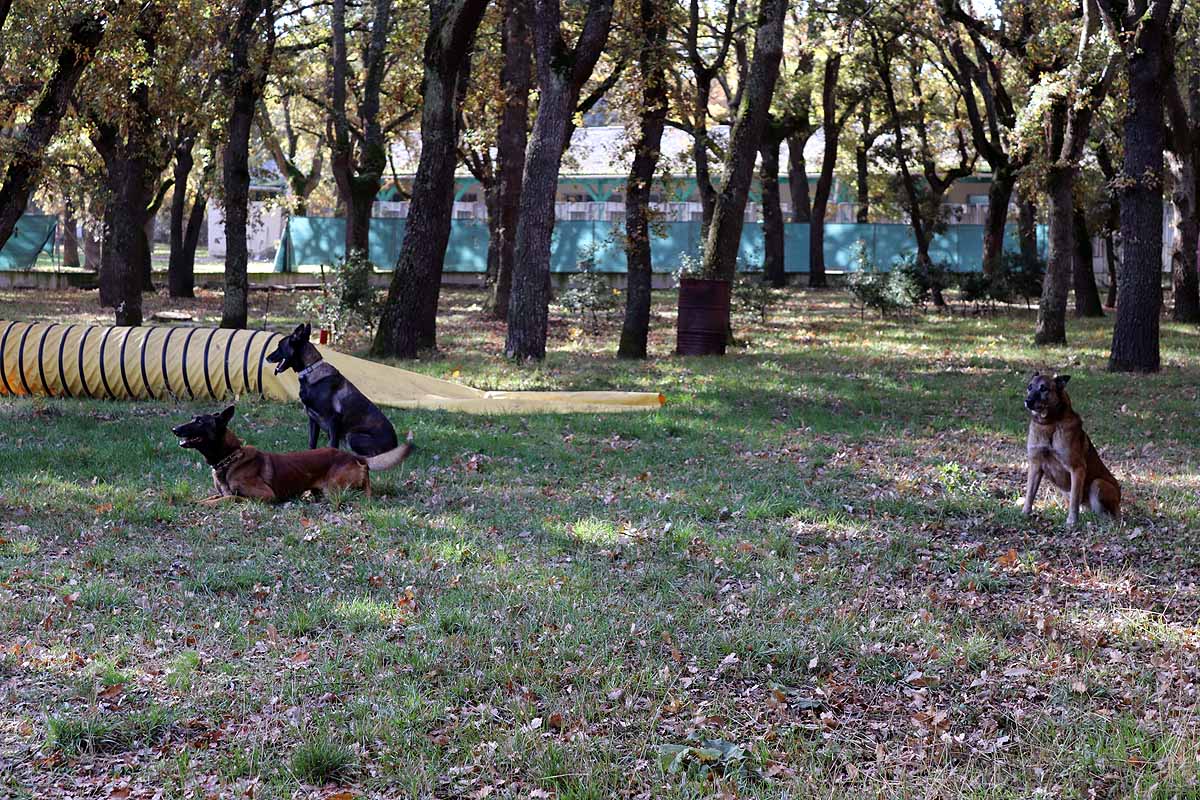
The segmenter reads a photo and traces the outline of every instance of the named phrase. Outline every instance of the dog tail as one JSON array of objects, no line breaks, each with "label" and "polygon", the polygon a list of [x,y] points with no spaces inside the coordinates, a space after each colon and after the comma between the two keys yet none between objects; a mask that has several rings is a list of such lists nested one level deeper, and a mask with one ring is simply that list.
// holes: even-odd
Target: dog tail
[{"label": "dog tail", "polygon": [[407,433],[406,442],[398,447],[375,456],[364,459],[366,466],[373,471],[382,471],[390,469],[402,463],[411,453],[415,448],[412,431]]}]

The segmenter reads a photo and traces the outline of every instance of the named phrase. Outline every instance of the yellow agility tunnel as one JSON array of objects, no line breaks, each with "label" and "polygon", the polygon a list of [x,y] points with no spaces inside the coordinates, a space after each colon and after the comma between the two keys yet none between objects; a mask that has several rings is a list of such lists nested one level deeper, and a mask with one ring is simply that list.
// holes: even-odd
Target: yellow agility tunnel
[{"label": "yellow agility tunnel", "polygon": [[[0,321],[0,395],[99,398],[122,400],[226,400],[255,394],[278,401],[298,400],[299,382],[293,371],[278,376],[265,358],[285,334],[266,331],[172,326],[117,327],[96,325]],[[486,391],[350,356],[323,346],[317,346],[323,357],[374,402],[382,406],[462,411],[471,413],[606,412],[656,409],[666,401],[662,394],[643,392],[526,392]]]}]

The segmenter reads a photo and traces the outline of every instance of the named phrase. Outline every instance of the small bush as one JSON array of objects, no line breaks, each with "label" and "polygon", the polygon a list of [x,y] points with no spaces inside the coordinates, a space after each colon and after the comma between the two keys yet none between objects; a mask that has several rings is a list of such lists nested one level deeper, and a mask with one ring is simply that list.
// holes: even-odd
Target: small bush
[{"label": "small bush", "polygon": [[347,336],[355,332],[362,332],[369,336],[373,334],[381,307],[377,291],[371,287],[370,280],[375,268],[365,253],[357,250],[330,267],[330,278],[323,277],[323,288],[319,295],[302,298],[296,307],[302,317],[316,320],[321,328],[329,330],[334,342],[343,342]]},{"label": "small bush", "polygon": [[1045,264],[1039,260],[1028,265],[1019,254],[1006,252],[1002,256],[998,271],[990,276],[982,272],[972,273],[962,273],[956,277],[961,300],[978,308],[992,308],[997,303],[1010,303],[1020,298],[1028,305],[1030,301],[1040,297]]},{"label": "small bush", "polygon": [[864,243],[860,241],[854,245],[853,259],[857,270],[847,275],[847,287],[854,301],[860,310],[860,316],[864,317],[867,309],[877,310],[883,316],[906,307],[906,290],[902,279],[891,274],[878,271],[866,248]]},{"label": "small bush", "polygon": [[981,272],[971,272],[959,274],[957,283],[962,301],[973,305],[977,307],[990,305],[996,299],[994,295],[997,288],[1002,288],[993,278]]},{"label": "small bush", "polygon": [[1028,306],[1031,300],[1040,299],[1042,292],[1042,285],[1046,268],[1045,262],[1039,258],[1029,263],[1018,253],[1004,252],[1001,257],[1000,272],[997,277],[998,283],[996,290],[1003,293],[1007,299],[1003,303],[1018,298],[1023,299]]},{"label": "small bush", "polygon": [[570,278],[567,289],[563,291],[559,297],[559,302],[566,311],[579,317],[584,327],[594,333],[599,331],[602,318],[607,319],[617,310],[618,304],[619,292],[611,287],[604,273],[596,272],[590,261],[584,261],[579,264],[580,272]]},{"label": "small bush", "polygon": [[745,315],[758,318],[761,324],[766,324],[771,311],[783,298],[783,293],[769,284],[764,276],[743,274],[738,279],[733,288],[733,297],[736,308]]},{"label": "small bush", "polygon": [[893,273],[899,275],[897,289],[906,299],[909,305],[923,307],[929,300],[949,287],[952,279],[951,273],[939,262],[922,263],[917,253],[909,251],[893,267]]}]

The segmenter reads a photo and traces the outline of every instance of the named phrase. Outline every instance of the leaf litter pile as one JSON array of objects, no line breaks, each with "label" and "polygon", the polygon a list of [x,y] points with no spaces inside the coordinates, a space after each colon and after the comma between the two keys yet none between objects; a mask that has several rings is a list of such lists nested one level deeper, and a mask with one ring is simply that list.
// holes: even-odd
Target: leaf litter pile
[{"label": "leaf litter pile", "polygon": [[[1165,323],[1164,373],[1139,379],[1105,373],[1107,322],[1074,321],[1071,349],[1029,349],[1032,318],[1025,312],[861,321],[839,295],[795,292],[766,322],[740,320],[741,346],[724,359],[672,358],[670,297],[655,306],[651,362],[630,365],[612,359],[615,320],[595,334],[560,314],[553,322],[554,349],[541,369],[520,369],[497,358],[503,330],[483,320],[478,293],[450,291],[441,328],[443,355],[416,368],[486,388],[621,388],[665,391],[670,404],[647,415],[491,417],[388,411],[398,429],[414,429],[421,447],[400,472],[379,474],[373,501],[352,493],[276,507],[248,503],[212,510],[196,504],[211,488],[206,469],[170,437],[169,426],[199,406],[27,400],[0,403],[0,794],[6,797],[181,798],[1033,797],[1188,797],[1197,789],[1198,444],[1194,421],[1200,372],[1193,332]],[[1020,517],[1025,421],[1019,399],[1026,372],[1038,367],[1071,371],[1074,404],[1126,495],[1126,520],[1116,525],[1084,513],[1081,527],[1066,530],[1064,504],[1044,491],[1033,519]],[[300,407],[242,402],[233,428],[252,444],[277,451],[305,446]],[[27,315],[90,319],[88,294],[2,295]],[[201,297],[186,309],[201,320],[219,310],[219,297]],[[289,305],[274,299],[272,326],[292,324]]]}]

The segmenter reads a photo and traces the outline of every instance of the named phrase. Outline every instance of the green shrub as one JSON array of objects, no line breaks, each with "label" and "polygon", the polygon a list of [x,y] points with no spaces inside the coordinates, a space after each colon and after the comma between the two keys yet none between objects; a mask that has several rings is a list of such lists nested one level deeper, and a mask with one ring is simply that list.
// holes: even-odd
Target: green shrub
[{"label": "green shrub", "polygon": [[733,297],[736,308],[742,313],[748,316],[757,317],[762,324],[766,324],[771,310],[775,306],[783,299],[783,293],[769,284],[763,275],[747,274],[740,274],[733,288]]},{"label": "green shrub", "polygon": [[599,331],[601,318],[607,319],[618,309],[619,292],[612,287],[604,274],[596,271],[588,259],[579,264],[580,271],[569,280],[568,287],[559,295],[559,302],[566,311],[579,317],[582,325],[593,333]]},{"label": "green shrub", "polygon": [[888,273],[878,271],[863,242],[859,241],[854,245],[852,258],[857,270],[848,275],[846,281],[849,292],[860,311],[860,316],[864,316],[867,309],[878,310],[882,317],[905,306],[905,293],[902,289],[901,280]]},{"label": "green shrub", "polygon": [[907,301],[909,305],[923,307],[935,293],[949,288],[952,276],[942,263],[932,261],[925,263],[921,262],[917,253],[909,251],[893,266],[893,273],[898,275],[897,282],[897,289]]},{"label": "green shrub", "polygon": [[1001,302],[1009,302],[1013,299],[1022,298],[1028,306],[1032,300],[1041,298],[1043,280],[1046,268],[1045,262],[1039,258],[1027,263],[1025,259],[1018,253],[1004,252],[1001,257],[1000,268],[995,289],[1007,298]]},{"label": "green shrub", "polygon": [[321,294],[303,298],[296,306],[302,317],[316,320],[319,327],[329,330],[334,342],[342,342],[350,334],[359,332],[372,336],[382,306],[377,292],[369,283],[375,269],[366,254],[361,251],[356,251],[332,265],[328,275],[322,274],[323,284]]}]

